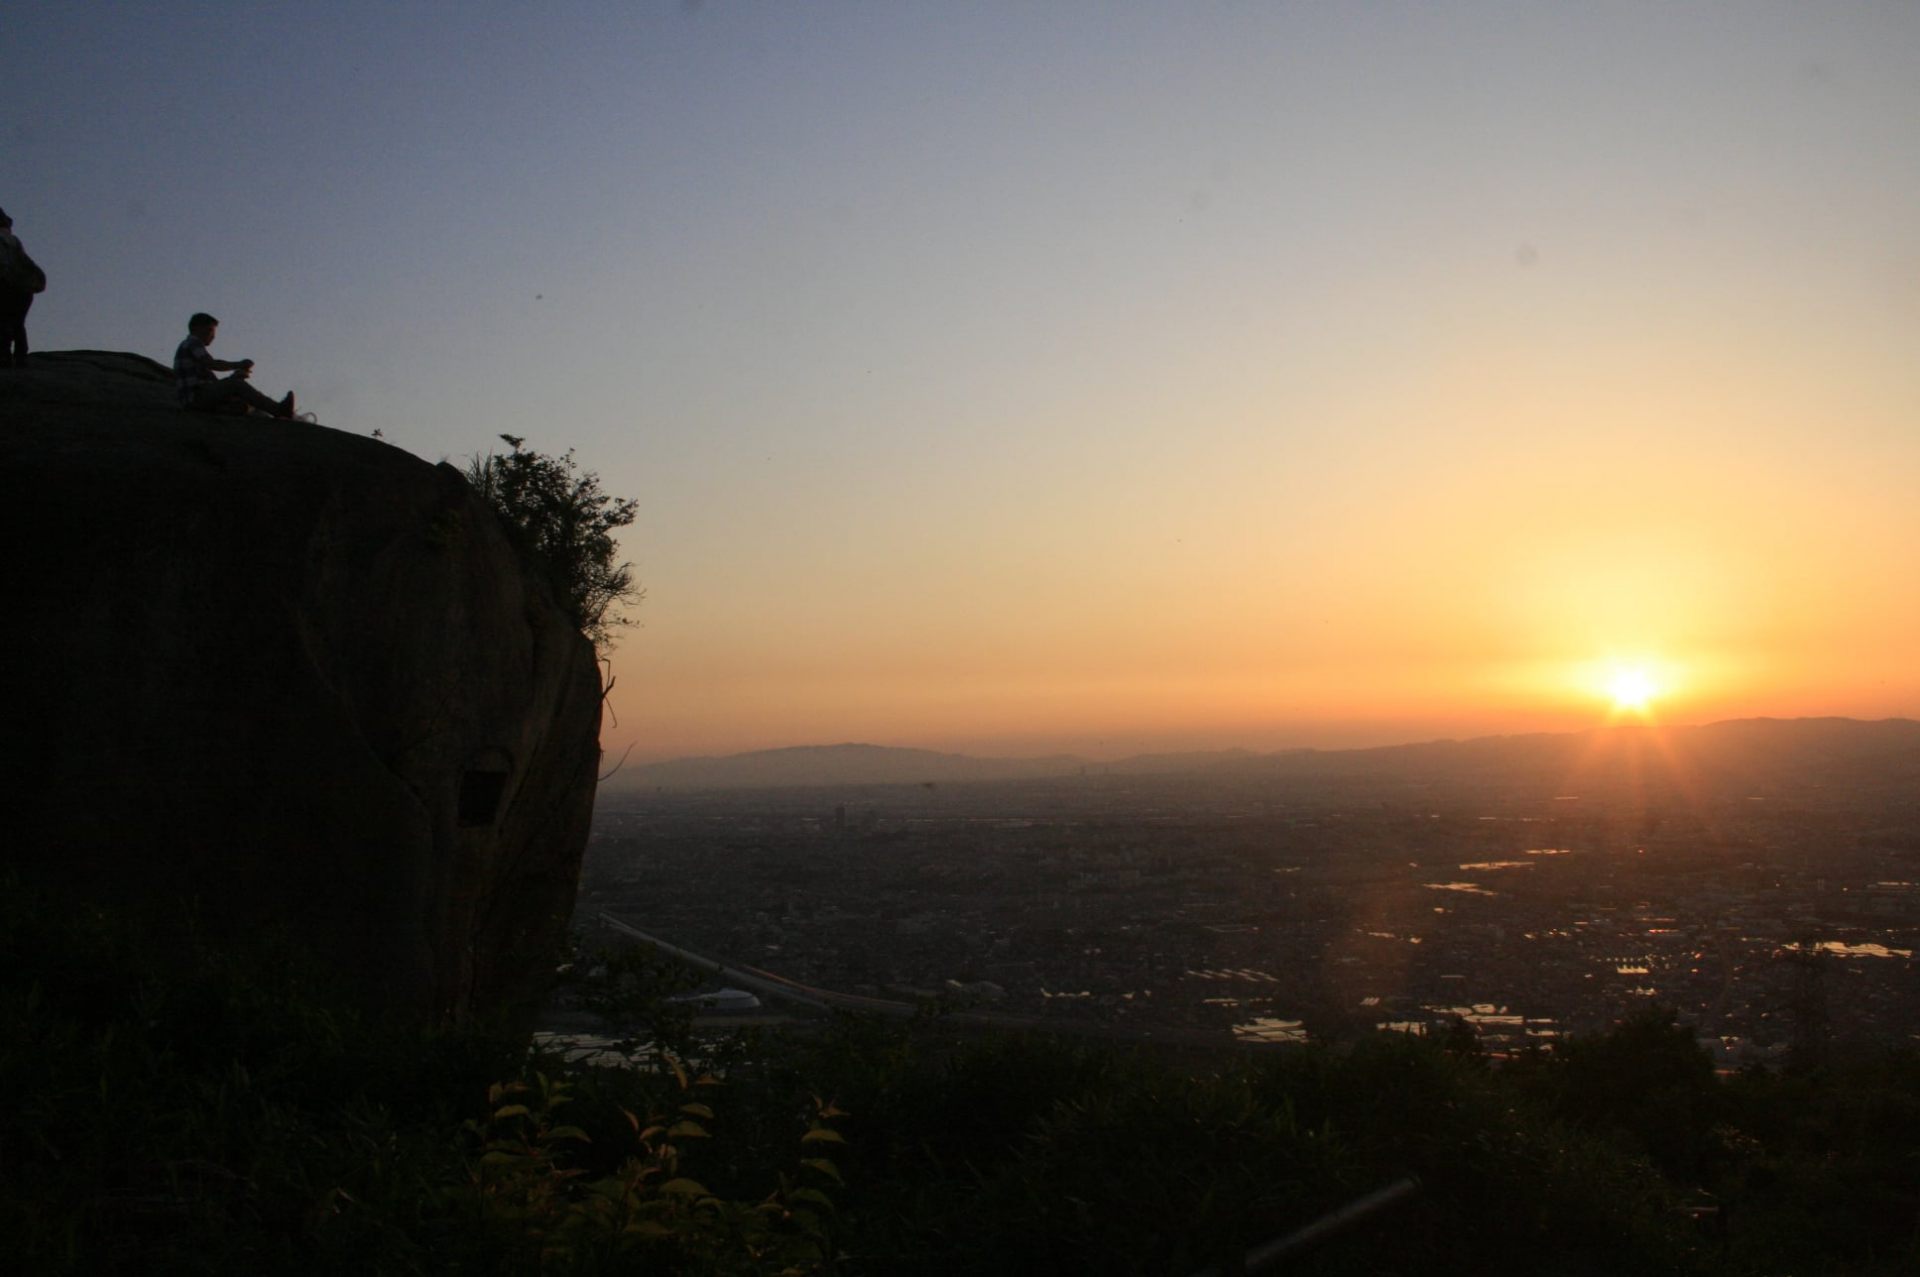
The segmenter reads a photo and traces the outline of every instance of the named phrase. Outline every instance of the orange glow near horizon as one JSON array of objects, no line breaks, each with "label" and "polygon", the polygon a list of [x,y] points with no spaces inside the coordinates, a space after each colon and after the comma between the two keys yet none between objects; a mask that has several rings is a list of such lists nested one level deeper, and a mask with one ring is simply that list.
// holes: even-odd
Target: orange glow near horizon
[{"label": "orange glow near horizon", "polygon": [[[640,630],[622,647],[613,746],[656,757],[855,741],[1001,756],[1073,753],[1099,759],[1166,750],[1336,748],[1585,728],[1655,719],[1670,726],[1746,717],[1920,715],[1920,593],[1891,585],[1920,579],[1920,525],[1904,492],[1870,485],[1836,452],[1833,478],[1810,467],[1780,403],[1761,404],[1729,365],[1716,366],[1717,403],[1651,376],[1659,351],[1614,352],[1643,373],[1634,399],[1589,370],[1575,403],[1524,383],[1503,383],[1498,413],[1462,378],[1309,405],[1329,426],[1292,439],[1262,429],[1278,409],[1216,400],[1061,409],[1077,436],[1105,430],[1102,449],[1068,456],[986,456],[977,472],[927,469],[953,488],[855,489],[785,520],[791,537],[760,548],[748,571],[697,559],[682,578],[651,581]],[[1547,356],[1523,334],[1503,333],[1505,346]],[[1798,403],[1795,423],[1821,418],[1825,404]],[[928,514],[943,499],[968,517]]]}]

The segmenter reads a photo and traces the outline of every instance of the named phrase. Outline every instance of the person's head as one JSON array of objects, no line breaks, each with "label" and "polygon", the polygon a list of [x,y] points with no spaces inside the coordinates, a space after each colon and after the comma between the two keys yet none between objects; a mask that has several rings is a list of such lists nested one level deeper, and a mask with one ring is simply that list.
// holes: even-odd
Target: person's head
[{"label": "person's head", "polygon": [[197,312],[189,319],[189,333],[203,343],[211,342],[214,338],[219,321],[214,317],[204,312]]}]

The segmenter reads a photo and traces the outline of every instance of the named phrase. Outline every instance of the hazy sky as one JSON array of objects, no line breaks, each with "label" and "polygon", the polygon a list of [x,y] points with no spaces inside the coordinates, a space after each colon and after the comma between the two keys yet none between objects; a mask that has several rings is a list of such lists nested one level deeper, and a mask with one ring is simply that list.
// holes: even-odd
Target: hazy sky
[{"label": "hazy sky", "polygon": [[1604,717],[1610,664],[1647,661],[1674,721],[1752,714],[1920,715],[1920,5],[1908,3],[564,4],[10,4],[0,40],[0,201],[53,281],[29,317],[36,347],[170,351],[196,308],[221,316],[219,355],[255,357],[263,390],[294,389],[324,423],[458,461],[508,432],[577,456],[641,509],[624,543],[649,594],[620,645],[609,748],[637,759],[847,739],[997,753],[1353,743],[1584,725]]}]

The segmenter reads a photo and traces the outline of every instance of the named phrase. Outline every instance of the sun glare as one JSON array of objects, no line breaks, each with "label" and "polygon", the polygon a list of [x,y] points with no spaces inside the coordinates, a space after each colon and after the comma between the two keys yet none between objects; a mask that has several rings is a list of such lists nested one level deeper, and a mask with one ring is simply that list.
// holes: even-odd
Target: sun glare
[{"label": "sun glare", "polygon": [[1615,669],[1609,679],[1608,690],[1617,711],[1644,713],[1660,690],[1646,668],[1639,666],[1623,666]]}]

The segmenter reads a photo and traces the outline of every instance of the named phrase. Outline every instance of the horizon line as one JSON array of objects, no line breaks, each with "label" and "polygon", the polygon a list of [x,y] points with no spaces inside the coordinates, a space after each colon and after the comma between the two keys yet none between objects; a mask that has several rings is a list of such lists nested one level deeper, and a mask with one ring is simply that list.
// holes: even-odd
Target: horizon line
[{"label": "horizon line", "polygon": [[1758,714],[1696,722],[1663,721],[1647,716],[1613,719],[1580,728],[1486,733],[1472,736],[1437,736],[1366,745],[1294,745],[1262,750],[1244,745],[1136,750],[1104,757],[1063,750],[1032,754],[979,754],[928,746],[888,744],[867,740],[763,746],[722,753],[677,754],[628,765],[635,769],[681,762],[723,761],[756,755],[825,750],[866,749],[928,754],[986,762],[1042,762],[1065,758],[1084,764],[1116,763],[1144,757],[1192,755],[1246,754],[1257,757],[1299,753],[1351,753],[1442,744],[1457,744],[1536,737],[1572,737],[1599,731],[1630,729],[1692,731],[1739,723],[1784,723],[1839,722],[1864,724],[1920,723],[1920,719],[1898,714],[1869,719],[1840,714],[1782,716]]}]

